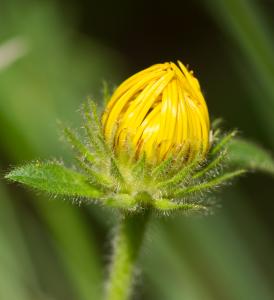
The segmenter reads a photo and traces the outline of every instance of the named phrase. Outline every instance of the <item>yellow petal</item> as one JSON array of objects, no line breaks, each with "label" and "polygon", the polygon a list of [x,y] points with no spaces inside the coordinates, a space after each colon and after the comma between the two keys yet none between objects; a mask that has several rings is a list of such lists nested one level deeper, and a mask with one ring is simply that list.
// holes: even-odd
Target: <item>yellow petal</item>
[{"label": "yellow petal", "polygon": [[114,149],[118,155],[124,150],[128,142],[132,145],[136,158],[145,153],[148,159],[151,163],[158,163],[170,155],[176,155],[180,153],[184,153],[182,159],[186,161],[192,160],[199,154],[203,156],[207,154],[210,145],[209,140],[210,123],[207,106],[201,91],[198,80],[194,77],[193,72],[188,70],[181,62],[177,62],[179,66],[171,62],[167,63],[154,65],[132,76],[121,84],[116,90],[110,100],[106,108],[102,117],[102,122],[105,138],[110,141],[114,129]]}]

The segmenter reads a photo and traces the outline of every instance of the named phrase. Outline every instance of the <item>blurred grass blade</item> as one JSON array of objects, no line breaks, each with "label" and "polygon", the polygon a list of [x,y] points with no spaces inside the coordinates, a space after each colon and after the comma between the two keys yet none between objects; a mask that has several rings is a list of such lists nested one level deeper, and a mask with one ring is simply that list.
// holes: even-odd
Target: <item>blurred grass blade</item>
[{"label": "blurred grass blade", "polygon": [[[244,241],[236,224],[224,215],[207,218],[182,218],[179,216],[174,219],[163,222],[158,222],[156,228],[152,228],[153,242],[151,255],[148,250],[145,257],[144,266],[145,272],[148,274],[159,294],[159,299],[170,299],[174,300],[189,299],[201,300],[208,299],[232,299],[237,300],[248,299],[252,300],[263,299],[272,299],[271,285],[265,279],[262,274],[263,270],[251,254],[252,250]],[[252,226],[252,230],[250,234],[260,228],[254,219],[246,209],[246,218],[245,219],[241,215],[244,209],[240,209],[238,213],[238,218],[247,226]],[[234,197],[230,194],[227,200]],[[246,219],[252,220],[247,224]],[[259,229],[257,233],[262,233]],[[261,250],[260,245],[257,248]],[[165,270],[164,274],[161,270]]]},{"label": "blurred grass blade", "polygon": [[22,228],[20,226],[18,218],[13,206],[13,201],[8,196],[1,182],[0,183],[0,267],[0,299],[19,300],[17,299],[29,300],[31,296],[29,292],[31,291],[36,294],[37,299],[43,299],[37,296],[41,293],[41,288],[38,283],[37,275],[32,264],[31,258],[29,254],[27,246],[23,236]]},{"label": "blurred grass blade", "polygon": [[[169,227],[168,231],[164,230],[162,222],[156,218],[151,222],[147,236],[153,236],[153,239],[149,240],[148,246],[150,251],[146,250],[145,254],[142,258],[142,267],[149,280],[149,290],[153,288],[153,297],[147,299],[167,300],[179,300],[184,299],[207,300],[212,299],[198,273],[189,263],[188,259],[184,254],[184,250],[171,243],[169,236],[174,234],[174,231]],[[181,240],[181,233],[176,238]],[[183,243],[189,241],[185,240]]]},{"label": "blurred grass blade", "polygon": [[100,196],[100,192],[93,187],[88,183],[87,177],[79,173],[72,170],[66,168],[62,165],[50,162],[51,163],[42,163],[38,162],[36,163],[32,163],[15,169],[9,173],[6,177],[8,179],[25,184],[33,188],[41,190],[56,195],[60,195],[82,197],[88,197],[92,198]]},{"label": "blurred grass blade", "polygon": [[[235,228],[232,220],[223,215],[218,217],[191,221],[180,218],[174,222],[174,236],[169,235],[180,245],[182,252],[184,247],[187,247],[188,255],[190,262],[204,281],[209,291],[211,287],[212,299],[232,299],[237,300],[248,299],[252,300],[263,299],[272,299],[271,294],[273,297],[271,287],[263,275],[263,270],[253,258],[251,249],[243,241],[239,232],[239,228]],[[206,271],[211,282],[207,282],[203,275]],[[247,210],[245,220],[250,218]],[[185,238],[177,239],[179,235]]]},{"label": "blurred grass blade", "polygon": [[[250,97],[250,100],[253,100],[253,105],[260,118],[260,122],[264,124],[264,128],[268,135],[270,142],[274,144],[273,136],[274,128],[274,124],[273,120],[274,116],[274,50],[273,34],[267,28],[264,15],[260,8],[259,1],[243,0],[220,0],[216,1],[210,0],[205,0],[206,5],[212,16],[218,22],[220,27],[229,33],[232,38],[237,42],[245,56],[250,68],[254,73],[248,73],[248,77],[253,77],[252,84],[256,82],[257,90],[260,85],[258,97]],[[243,62],[240,63],[242,68]]]},{"label": "blurred grass blade", "polygon": [[[16,49],[20,48],[18,42],[25,43],[29,49],[24,56],[10,64],[1,71],[0,90],[0,113],[6,121],[17,127],[19,134],[27,143],[32,145],[32,149],[42,158],[48,157],[49,154],[63,156],[63,148],[55,146],[58,139],[56,120],[61,118],[64,123],[68,120],[75,123],[79,122],[79,114],[75,113],[82,101],[92,92],[95,98],[100,101],[101,96],[99,89],[104,78],[108,80],[115,81],[119,78],[121,70],[118,66],[122,64],[121,60],[115,52],[84,36],[77,36],[73,33],[71,21],[66,20],[63,13],[55,3],[46,1],[42,3],[31,0],[22,2],[12,0],[1,2],[0,18],[1,22],[0,31],[0,44],[9,41],[16,41]],[[2,132],[3,147],[16,147],[18,141],[2,126],[1,131],[6,131],[6,135]],[[21,40],[14,40],[14,37],[23,37]],[[22,11],[25,11],[22,19]],[[5,37],[4,41],[1,37]]]},{"label": "blurred grass blade", "polygon": [[76,206],[66,205],[60,201],[53,201],[49,203],[46,199],[40,198],[42,199],[37,199],[38,209],[42,218],[48,226],[56,251],[62,262],[66,273],[72,284],[72,290],[76,290],[78,300],[88,300],[93,299],[100,300],[102,299],[103,279],[103,270],[98,247],[98,242],[95,237],[94,230],[90,228],[88,221],[83,213],[83,209]]},{"label": "blurred grass blade", "polygon": [[243,168],[251,170],[258,170],[264,172],[270,173],[274,176],[274,160],[272,156],[265,150],[259,146],[252,142],[237,138],[231,141],[230,145],[228,146],[228,150],[229,156],[228,154],[229,164],[234,166]]}]

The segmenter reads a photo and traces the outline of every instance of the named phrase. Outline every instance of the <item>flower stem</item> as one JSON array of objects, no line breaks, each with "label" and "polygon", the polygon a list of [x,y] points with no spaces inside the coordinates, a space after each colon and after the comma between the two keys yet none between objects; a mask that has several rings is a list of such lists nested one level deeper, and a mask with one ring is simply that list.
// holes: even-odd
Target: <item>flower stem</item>
[{"label": "flower stem", "polygon": [[142,243],[147,222],[149,218],[149,211],[143,214],[124,215],[120,222],[119,226],[117,229],[114,241],[114,251],[113,258],[107,290],[106,300],[128,300],[131,294],[134,277],[135,265]]}]

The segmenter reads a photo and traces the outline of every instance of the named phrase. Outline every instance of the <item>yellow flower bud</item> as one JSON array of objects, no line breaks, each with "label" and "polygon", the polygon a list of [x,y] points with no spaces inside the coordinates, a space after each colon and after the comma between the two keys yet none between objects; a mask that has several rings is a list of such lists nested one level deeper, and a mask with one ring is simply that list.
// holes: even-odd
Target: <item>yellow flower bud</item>
[{"label": "yellow flower bud", "polygon": [[136,156],[139,157],[145,153],[148,161],[152,163],[159,162],[163,160],[171,155],[175,156],[183,151],[185,160],[189,160],[198,155],[205,156],[209,148],[209,140],[210,124],[207,106],[201,91],[198,80],[193,76],[193,72],[188,70],[179,60],[177,65],[172,62],[154,65],[132,76],[122,83],[116,90],[112,96],[106,108],[102,118],[103,129],[105,138],[107,141],[112,143],[116,153],[122,152],[130,143]]}]

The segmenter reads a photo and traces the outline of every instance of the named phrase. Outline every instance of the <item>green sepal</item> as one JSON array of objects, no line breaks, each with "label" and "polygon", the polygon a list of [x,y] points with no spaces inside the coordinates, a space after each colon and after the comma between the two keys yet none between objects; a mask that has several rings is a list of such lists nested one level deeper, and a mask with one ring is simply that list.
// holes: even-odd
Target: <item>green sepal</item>
[{"label": "green sepal", "polygon": [[101,127],[98,123],[99,118],[98,115],[97,110],[94,109],[94,104],[91,100],[86,103],[83,104],[82,109],[82,114],[84,121],[84,129],[85,127],[88,142],[93,149],[97,156],[104,158],[105,156],[105,143],[102,137],[101,131]]},{"label": "green sepal", "polygon": [[54,195],[72,196],[76,197],[97,198],[101,196],[101,192],[94,187],[88,183],[88,178],[84,175],[70,169],[64,167],[62,164],[54,162],[34,162],[26,165],[15,169],[5,176],[7,179],[24,184],[28,185],[30,187],[44,191]]},{"label": "green sepal", "polygon": [[103,80],[102,92],[103,96],[103,107],[106,107],[111,97],[112,92],[107,81]]},{"label": "green sepal", "polygon": [[214,131],[218,130],[223,122],[223,119],[221,118],[217,118],[213,120],[211,124],[211,127],[213,130]]},{"label": "green sepal", "polygon": [[77,155],[84,159],[88,160],[90,163],[94,163],[95,161],[95,157],[87,147],[84,143],[82,143],[76,132],[68,127],[64,127],[63,125],[63,133],[67,140],[75,151],[76,151]]},{"label": "green sepal", "polygon": [[123,186],[124,186],[125,182],[125,180],[120,170],[117,162],[115,158],[111,157],[110,158],[110,173],[114,178],[117,182]]},{"label": "green sepal", "polygon": [[171,154],[170,156],[161,162],[156,166],[154,167],[152,171],[151,176],[156,179],[163,177],[167,172],[168,174],[169,169],[172,164],[172,162],[174,159],[174,158]]},{"label": "green sepal", "polygon": [[84,171],[88,178],[89,182],[93,184],[101,189],[105,190],[109,190],[113,188],[113,180],[111,180],[110,176],[108,176],[104,173],[96,171],[96,170],[86,162],[81,160],[78,160],[79,167]]},{"label": "green sepal", "polygon": [[161,189],[165,189],[167,190],[172,189],[179,184],[183,183],[183,181],[190,177],[197,167],[198,166],[201,159],[197,156],[191,163],[189,163],[183,167],[175,174],[167,179],[161,181],[157,184],[157,188]]},{"label": "green sepal", "polygon": [[237,131],[235,130],[231,132],[222,136],[222,137],[218,142],[218,143],[212,147],[209,153],[209,155],[213,156],[215,155],[228,145],[235,136],[237,133]]},{"label": "green sepal", "polygon": [[221,151],[223,152],[219,152],[211,161],[207,162],[207,164],[200,170],[196,172],[195,173],[192,177],[193,179],[197,179],[202,177],[209,174],[207,173],[213,170],[216,170],[221,163],[225,160],[226,156],[226,151]]},{"label": "green sepal", "polygon": [[208,209],[204,206],[199,204],[193,203],[177,203],[172,201],[168,199],[158,199],[160,200],[155,200],[153,203],[153,207],[161,212],[183,211],[205,211]]},{"label": "green sepal", "polygon": [[148,171],[148,167],[146,163],[146,157],[145,152],[135,164],[133,164],[132,171],[132,175],[137,179],[144,179],[147,175]]},{"label": "green sepal", "polygon": [[233,178],[241,175],[247,172],[244,170],[235,170],[237,171],[229,172],[225,173],[210,180],[200,183],[200,181],[197,185],[185,187],[186,188],[180,188],[172,193],[172,197],[179,198],[187,196],[191,194],[194,194],[198,192],[201,192],[213,189]]},{"label": "green sepal", "polygon": [[104,205],[114,208],[117,208],[129,210],[135,210],[137,209],[137,205],[136,200],[135,198],[128,194],[120,194],[118,195],[113,195],[103,200]]}]

